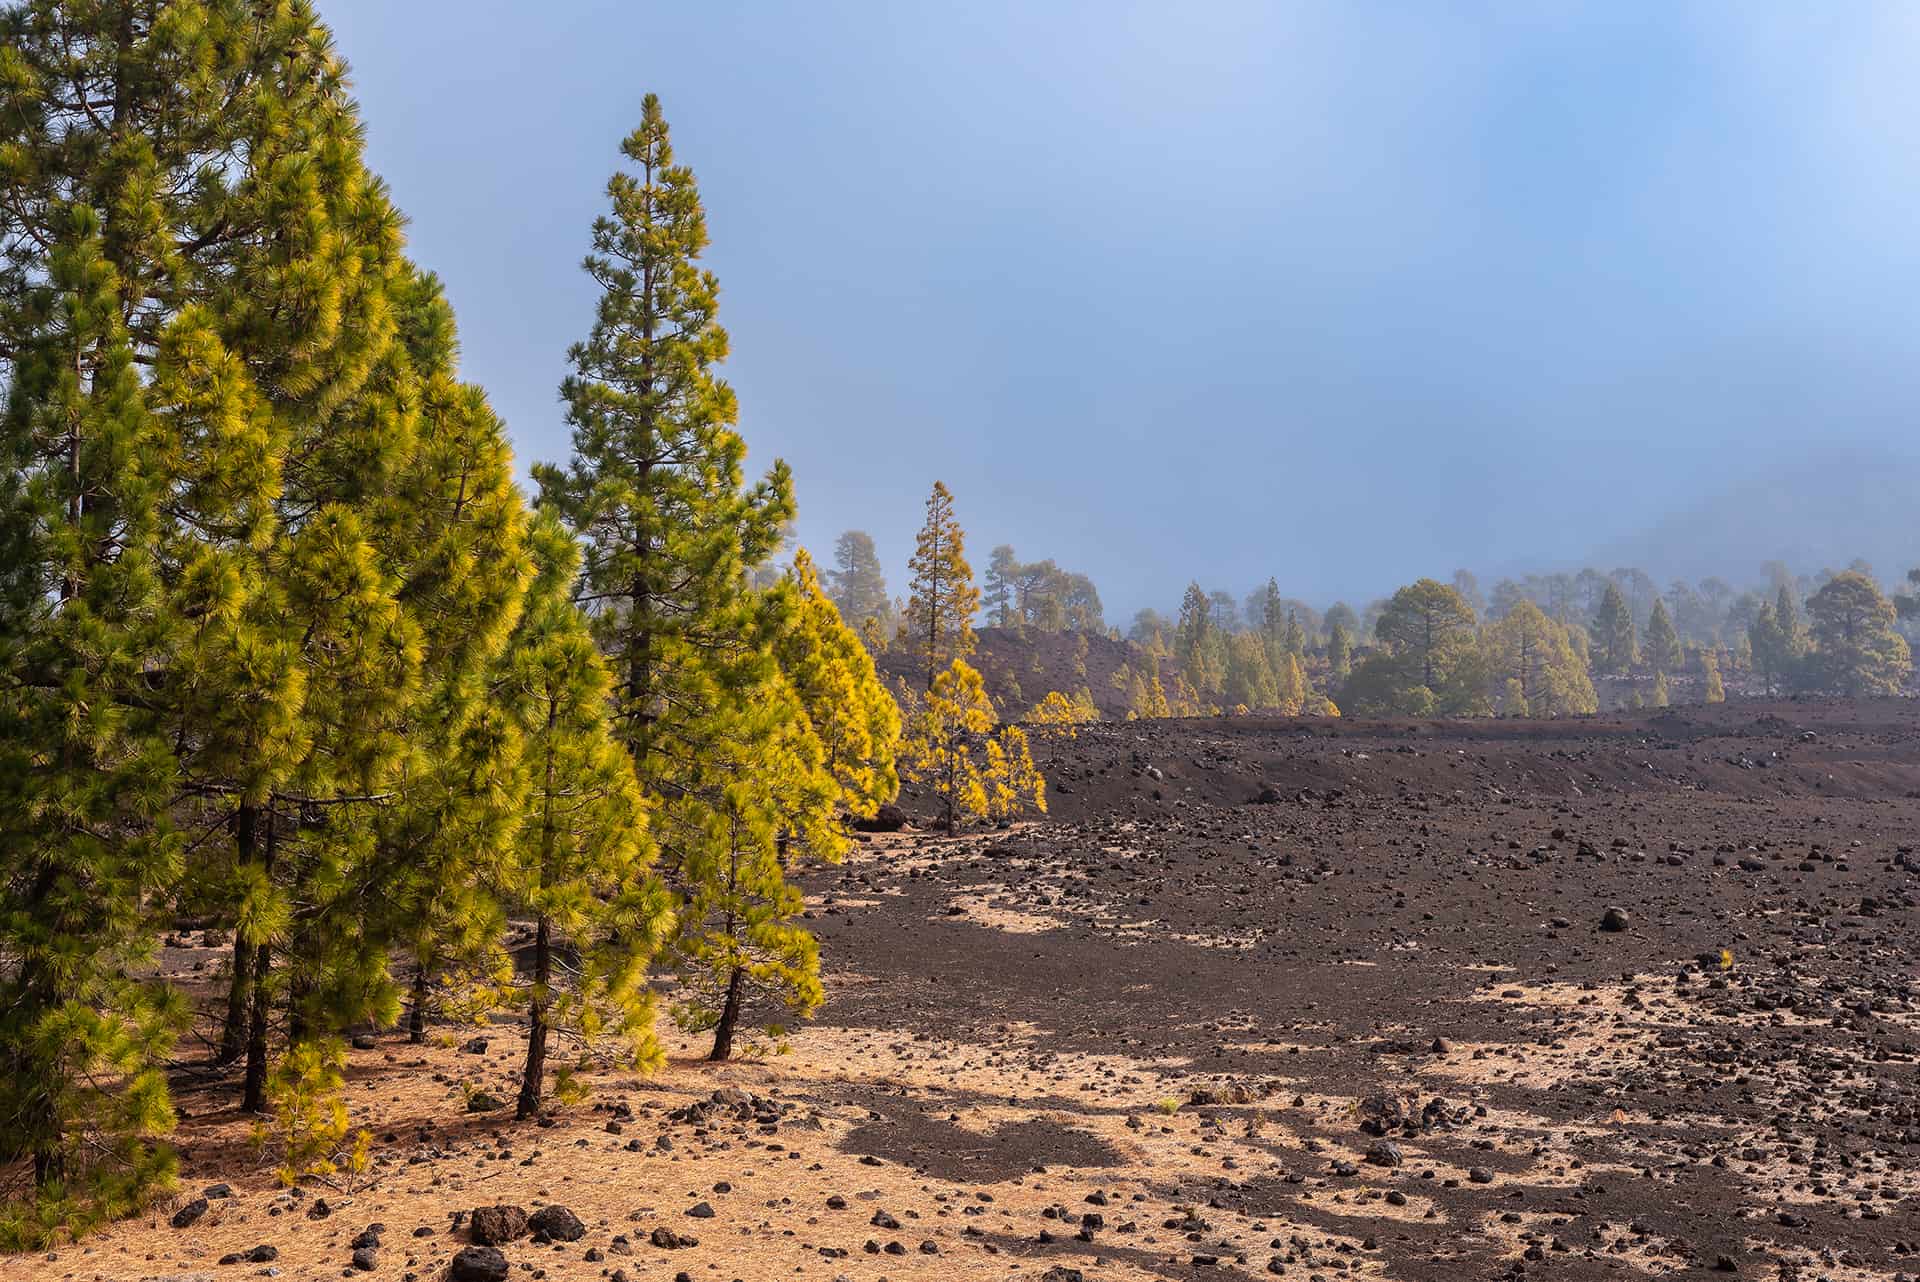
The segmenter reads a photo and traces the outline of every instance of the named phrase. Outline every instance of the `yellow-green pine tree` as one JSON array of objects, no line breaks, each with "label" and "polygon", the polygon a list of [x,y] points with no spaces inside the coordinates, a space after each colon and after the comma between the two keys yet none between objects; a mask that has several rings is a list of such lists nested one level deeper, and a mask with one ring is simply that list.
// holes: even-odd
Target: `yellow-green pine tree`
[{"label": "yellow-green pine tree", "polygon": [[1701,658],[1704,675],[1704,701],[1710,704],[1725,702],[1725,689],[1717,654],[1714,650],[1709,649],[1702,652]]},{"label": "yellow-green pine tree", "polygon": [[964,534],[954,514],[952,495],[943,482],[936,481],[926,505],[926,515],[909,565],[912,577],[904,627],[924,678],[924,687],[930,689],[941,670],[973,653],[974,640],[971,624],[980,599],[964,551]]},{"label": "yellow-green pine tree", "polygon": [[[660,1059],[648,967],[670,933],[673,917],[670,895],[650,871],[652,849],[645,837],[645,807],[629,757],[611,730],[612,683],[583,616],[570,600],[579,554],[565,530],[549,517],[534,529],[537,571],[524,611],[493,687],[493,699],[507,711],[517,741],[522,779],[520,822],[498,880],[512,907],[531,916],[535,925],[530,981],[524,994],[529,1020],[516,1114],[523,1118],[538,1114],[544,1098],[550,1034],[557,1028],[571,1028],[590,1039],[610,1023],[628,1042],[634,1062],[650,1066]],[[555,976],[556,949],[563,946],[578,960],[577,981],[567,985]]]},{"label": "yellow-green pine tree", "polygon": [[880,805],[892,802],[899,790],[894,758],[900,734],[899,709],[879,678],[869,651],[847,626],[834,602],[826,595],[811,556],[797,548],[788,577],[794,599],[787,626],[775,640],[775,655],[806,712],[824,753],[826,768],[840,784],[839,803],[850,816],[871,817]]},{"label": "yellow-green pine tree", "polygon": [[937,678],[910,715],[901,749],[901,768],[909,778],[929,785],[941,806],[943,824],[951,831],[969,819],[1011,817],[1026,808],[1045,813],[1044,781],[1033,765],[1026,736],[1017,726],[1000,727],[980,674],[963,660],[955,660]]}]

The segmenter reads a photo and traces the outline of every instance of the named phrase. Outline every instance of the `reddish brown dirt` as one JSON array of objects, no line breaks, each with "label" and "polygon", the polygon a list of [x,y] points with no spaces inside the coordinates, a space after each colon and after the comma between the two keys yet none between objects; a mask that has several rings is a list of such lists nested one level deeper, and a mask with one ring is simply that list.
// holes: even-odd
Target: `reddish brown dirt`
[{"label": "reddish brown dirt", "polygon": [[[274,1242],[286,1277],[341,1276],[351,1237],[373,1220],[389,1226],[372,1277],[439,1277],[464,1238],[449,1213],[493,1201],[568,1204],[589,1228],[577,1243],[508,1246],[516,1277],[752,1279],[1083,1278],[1560,1279],[1727,1276],[1860,1282],[1920,1274],[1920,705],[1742,704],[1591,721],[1442,724],[1248,720],[1104,725],[1043,746],[1055,781],[1046,822],[954,838],[908,833],[870,841],[846,865],[809,878],[830,1000],[789,1054],[715,1070],[684,1056],[655,1080],[600,1073],[594,1098],[544,1128],[460,1113],[460,1079],[506,1092],[516,1049],[503,1027],[484,1056],[396,1043],[354,1053],[353,1107],[382,1135],[375,1181],[319,1222],[279,1196],[243,1149],[224,1079],[186,1090],[186,1193],[224,1179],[241,1195],[186,1231],[155,1215],[40,1259],[0,1262],[8,1279],[258,1276],[264,1265],[216,1265],[222,1252]],[[787,1108],[776,1120],[673,1121],[669,1110],[734,1085]],[[655,1226],[695,1233],[699,1246],[661,1250],[646,1243]],[[1624,930],[1600,928],[1608,907],[1625,912]]]}]

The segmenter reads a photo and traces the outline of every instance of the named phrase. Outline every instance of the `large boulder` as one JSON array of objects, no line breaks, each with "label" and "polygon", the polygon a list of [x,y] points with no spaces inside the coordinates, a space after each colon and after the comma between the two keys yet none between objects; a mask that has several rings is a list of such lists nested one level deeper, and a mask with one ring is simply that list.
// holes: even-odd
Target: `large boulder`
[{"label": "large boulder", "polygon": [[906,812],[896,805],[890,803],[879,806],[873,816],[854,819],[853,827],[858,831],[873,833],[887,833],[898,832],[905,827],[907,820]]},{"label": "large boulder", "polygon": [[452,1282],[505,1282],[509,1275],[509,1265],[503,1254],[496,1247],[477,1245],[465,1247],[452,1258],[449,1274]]},{"label": "large boulder", "polygon": [[536,1242],[569,1242],[577,1240],[584,1236],[586,1230],[581,1220],[568,1208],[560,1205],[550,1205],[537,1211],[527,1219],[527,1227],[533,1234]]},{"label": "large boulder", "polygon": [[496,1205],[476,1208],[469,1215],[469,1236],[471,1241],[481,1246],[490,1246],[513,1242],[529,1232],[529,1219],[524,1209],[514,1205]]}]

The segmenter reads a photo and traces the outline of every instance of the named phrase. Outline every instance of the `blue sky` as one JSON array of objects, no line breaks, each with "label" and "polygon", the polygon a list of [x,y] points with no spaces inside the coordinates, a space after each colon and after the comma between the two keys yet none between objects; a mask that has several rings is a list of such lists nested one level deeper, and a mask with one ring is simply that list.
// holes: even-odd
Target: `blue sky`
[{"label": "blue sky", "polygon": [[1172,605],[1189,577],[1241,592],[1273,574],[1291,595],[1362,600],[1418,575],[1574,562],[1703,494],[1833,444],[1909,450],[1920,394],[1920,5],[1753,3],[1038,3],[699,3],[322,0],[366,113],[370,157],[409,216],[414,256],[443,276],[461,322],[464,376],[486,386],[523,463],[565,456],[568,439],[556,393],[566,349],[590,324],[592,287],[577,267],[621,138],[656,91],[704,194],[751,465],[785,456],[798,474],[801,540],[824,555],[844,527],[872,531],[899,587],[926,491],[937,476],[954,490],[977,570],[997,542],[1093,574],[1116,620],[1141,604]]}]

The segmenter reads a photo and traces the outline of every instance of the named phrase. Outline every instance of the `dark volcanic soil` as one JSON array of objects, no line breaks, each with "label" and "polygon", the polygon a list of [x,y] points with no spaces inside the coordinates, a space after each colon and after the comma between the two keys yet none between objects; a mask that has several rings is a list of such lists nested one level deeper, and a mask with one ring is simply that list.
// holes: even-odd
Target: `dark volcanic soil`
[{"label": "dark volcanic soil", "polygon": [[[1258,1127],[1258,1139],[1221,1147],[1216,1170],[1160,1190],[1165,1199],[1370,1235],[1393,1278],[1486,1277],[1519,1263],[1552,1278],[1615,1276],[1622,1266],[1775,1274],[1775,1261],[1821,1254],[1871,1275],[1920,1269],[1920,912],[1920,714],[1903,703],[1689,707],[1627,720],[1458,724],[1224,721],[1104,725],[1048,747],[1050,822],[949,847],[917,868],[857,863],[835,879],[842,891],[880,902],[819,921],[827,964],[885,978],[836,998],[825,1019],[989,1043],[1007,1020],[1032,1024],[1024,1054],[1081,1053],[1155,1062],[1223,1135]],[[1437,1213],[1372,1222],[1349,1205],[1323,1217],[1315,1204],[1384,1178]],[[1398,1167],[1369,1166],[1360,1100],[1390,1096],[1381,1132],[1401,1148]],[[1022,1156],[1050,1164],[1074,1159],[1037,1135]],[[1463,1225],[1492,1222],[1513,1234],[1463,1234]],[[1624,930],[1602,927],[1609,908],[1624,912]],[[932,1135],[920,1160],[945,1161]]]},{"label": "dark volcanic soil", "polygon": [[[353,1049],[348,1103],[379,1138],[366,1184],[285,1194],[246,1148],[231,1074],[182,1073],[183,1193],[176,1204],[44,1257],[0,1261],[0,1275],[53,1279],[260,1276],[267,1268],[216,1261],[272,1245],[283,1277],[341,1277],[374,1223],[388,1235],[362,1261],[368,1276],[437,1280],[472,1237],[471,1207],[567,1205],[583,1236],[504,1245],[513,1278],[1149,1282],[1154,1279],[1402,1279],[1720,1277],[1888,1282],[1920,1271],[1920,704],[1746,704],[1563,723],[1164,722],[1102,725],[1038,747],[1054,783],[1046,822],[952,838],[914,832],[871,838],[846,865],[807,878],[830,997],[787,1054],[714,1068],[685,1037],[659,1077],[592,1072],[590,1101],[528,1125],[463,1107],[474,1087],[510,1099],[521,1048],[511,1025],[471,1050],[472,1030],[441,1026],[427,1048],[384,1033]],[[216,995],[217,948],[170,949],[175,974]],[[194,1212],[189,1200],[215,1180],[234,1187]]]}]

